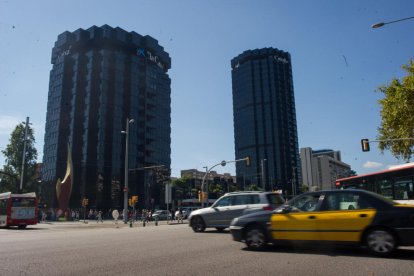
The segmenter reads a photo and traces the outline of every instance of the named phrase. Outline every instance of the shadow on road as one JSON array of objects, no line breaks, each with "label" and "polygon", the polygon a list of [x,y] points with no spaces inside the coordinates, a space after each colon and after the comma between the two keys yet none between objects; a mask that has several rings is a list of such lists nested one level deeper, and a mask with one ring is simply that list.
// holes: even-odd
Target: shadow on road
[{"label": "shadow on road", "polygon": [[[351,256],[355,257],[376,258],[380,258],[373,255],[366,249],[361,247],[356,246],[340,245],[334,245],[330,246],[326,245],[321,246],[316,245],[312,246],[303,246],[297,245],[291,244],[293,245],[275,245],[271,246],[260,252],[273,253],[283,253],[302,254],[306,254],[325,255],[334,257],[337,256]],[[391,256],[387,257],[387,259],[410,260],[414,260],[414,247],[410,248],[403,247],[396,250]],[[246,247],[241,250],[248,251],[253,251]]]},{"label": "shadow on road", "polygon": [[26,228],[10,227],[0,227],[0,229],[11,231],[31,231],[38,230],[42,230],[45,228],[37,228],[34,226],[30,226]]}]

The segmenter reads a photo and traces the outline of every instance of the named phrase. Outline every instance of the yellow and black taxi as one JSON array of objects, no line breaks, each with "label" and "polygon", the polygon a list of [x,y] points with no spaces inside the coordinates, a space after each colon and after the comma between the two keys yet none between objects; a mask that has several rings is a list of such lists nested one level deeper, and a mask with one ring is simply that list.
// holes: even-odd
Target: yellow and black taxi
[{"label": "yellow and black taxi", "polygon": [[414,246],[414,205],[405,205],[399,204],[374,193],[362,190],[332,190],[304,193],[290,200],[284,205],[273,211],[255,213],[237,218],[232,221],[230,228],[234,241],[244,241],[250,249],[263,249],[268,243],[287,242],[315,242],[353,243],[365,246],[373,253],[377,255],[386,256],[392,252],[399,246]]}]

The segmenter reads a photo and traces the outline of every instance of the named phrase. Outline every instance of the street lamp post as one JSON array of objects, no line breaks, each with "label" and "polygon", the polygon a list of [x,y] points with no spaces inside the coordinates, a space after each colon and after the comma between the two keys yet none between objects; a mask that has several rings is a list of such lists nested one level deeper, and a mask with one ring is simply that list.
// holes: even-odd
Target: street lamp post
[{"label": "street lamp post", "polygon": [[[206,196],[206,207],[208,207],[208,200],[209,196],[208,195],[209,193],[208,180],[207,178],[206,191],[207,189]],[[205,177],[207,177],[208,173],[209,173],[208,168],[207,166],[202,167],[206,169]]]},{"label": "street lamp post", "polygon": [[263,191],[266,191],[267,182],[267,178],[265,172],[265,161],[266,163],[267,159],[262,159],[261,161],[262,177],[262,181]]},{"label": "street lamp post", "polygon": [[412,19],[414,19],[414,15],[413,17],[409,17],[401,19],[388,22],[382,22],[371,25],[372,28],[379,28],[385,25],[394,23],[407,20]]},{"label": "street lamp post", "polygon": [[293,198],[296,194],[296,171],[297,167],[292,167],[292,196]]},{"label": "street lamp post", "polygon": [[128,219],[128,180],[129,172],[128,155],[129,149],[128,151],[129,145],[129,124],[133,123],[135,119],[131,119],[127,118],[126,121],[126,130],[120,132],[126,135],[125,150],[125,174],[124,179],[125,177],[124,184],[124,202],[123,219],[125,224],[127,223]]}]

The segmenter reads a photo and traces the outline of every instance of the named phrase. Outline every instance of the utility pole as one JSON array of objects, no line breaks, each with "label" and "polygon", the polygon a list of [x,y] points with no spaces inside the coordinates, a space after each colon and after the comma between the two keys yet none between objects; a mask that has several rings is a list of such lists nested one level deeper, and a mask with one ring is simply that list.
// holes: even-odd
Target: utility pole
[{"label": "utility pole", "polygon": [[27,141],[28,131],[29,121],[29,117],[27,117],[26,120],[25,128],[24,143],[23,152],[22,161],[21,170],[20,185],[19,190],[22,191],[23,185],[24,173],[25,163],[26,153]]}]

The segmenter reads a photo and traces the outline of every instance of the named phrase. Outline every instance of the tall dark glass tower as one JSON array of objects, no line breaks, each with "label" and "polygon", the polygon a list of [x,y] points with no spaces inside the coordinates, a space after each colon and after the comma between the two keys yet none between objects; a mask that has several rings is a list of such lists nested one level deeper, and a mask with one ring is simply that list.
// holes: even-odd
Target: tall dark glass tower
[{"label": "tall dark glass tower", "polygon": [[[170,168],[171,98],[170,78],[167,73],[171,66],[171,61],[169,56],[154,38],[105,25],[101,27],[94,26],[86,30],[80,28],[74,32],[65,32],[59,35],[52,52],[50,78],[47,109],[43,164],[43,181],[47,187],[49,203],[56,207],[55,185],[58,178],[62,179],[65,175],[69,143],[73,162],[73,186],[69,204],[72,209],[80,206],[81,198],[85,197],[89,199],[89,206],[97,208],[123,208],[123,202],[125,146],[126,138],[121,132],[126,130],[127,118],[135,120],[129,126],[129,144],[128,156],[130,169],[159,165]],[[141,205],[145,199],[156,205],[161,197],[157,193],[155,187],[143,187],[152,176],[152,170],[136,170],[129,173],[129,195],[138,195]]]},{"label": "tall dark glass tower", "polygon": [[265,190],[282,189],[290,195],[297,192],[301,179],[295,106],[292,75],[291,59],[289,53],[273,48],[263,48],[265,49],[248,50],[231,60],[232,72],[233,106],[235,149],[236,160],[249,156],[251,160],[251,167],[246,167],[243,161],[236,163],[237,183],[250,184],[256,184]]}]

